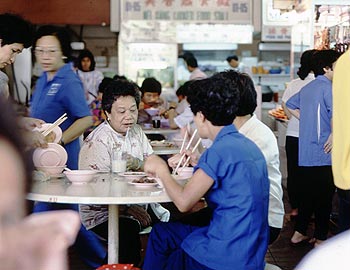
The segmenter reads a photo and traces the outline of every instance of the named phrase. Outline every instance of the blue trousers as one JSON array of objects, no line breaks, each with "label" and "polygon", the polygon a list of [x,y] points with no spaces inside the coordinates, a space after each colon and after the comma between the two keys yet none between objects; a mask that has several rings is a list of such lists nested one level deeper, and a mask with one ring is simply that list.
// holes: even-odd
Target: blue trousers
[{"label": "blue trousers", "polygon": [[[76,241],[74,245],[79,255],[84,262],[89,266],[95,269],[107,262],[105,260],[107,253],[107,251],[104,245],[94,233],[88,230],[82,225],[81,225]],[[62,204],[54,203],[36,202],[33,209],[34,214],[35,213],[56,210],[70,210],[79,211],[78,204]]]},{"label": "blue trousers", "polygon": [[199,227],[173,222],[162,223],[162,222],[153,226],[147,245],[146,255],[142,269],[145,270],[195,270],[211,270],[211,269],[201,264],[187,254],[181,247],[182,241],[193,231]]}]

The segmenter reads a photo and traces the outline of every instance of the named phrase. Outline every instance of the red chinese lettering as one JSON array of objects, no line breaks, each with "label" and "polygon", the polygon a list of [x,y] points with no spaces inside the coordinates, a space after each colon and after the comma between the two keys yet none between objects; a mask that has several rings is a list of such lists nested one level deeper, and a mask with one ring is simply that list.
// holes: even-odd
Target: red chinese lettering
[{"label": "red chinese lettering", "polygon": [[192,6],[193,2],[192,4],[192,0],[182,0],[181,5],[184,6]]},{"label": "red chinese lettering", "polygon": [[217,6],[229,6],[229,0],[217,0]]},{"label": "red chinese lettering", "polygon": [[153,6],[154,8],[155,4],[155,0],[145,0],[145,5],[148,6]]},{"label": "red chinese lettering", "polygon": [[201,0],[200,5],[203,6],[208,6],[208,1],[210,0]]},{"label": "red chinese lettering", "polygon": [[163,3],[166,4],[164,5],[169,7],[172,6],[174,0],[163,0]]}]

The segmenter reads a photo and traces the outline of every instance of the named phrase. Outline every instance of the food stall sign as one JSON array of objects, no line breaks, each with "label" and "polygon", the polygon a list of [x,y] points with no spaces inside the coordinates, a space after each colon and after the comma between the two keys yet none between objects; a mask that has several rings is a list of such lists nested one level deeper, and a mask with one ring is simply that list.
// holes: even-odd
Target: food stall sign
[{"label": "food stall sign", "polygon": [[135,20],[152,21],[170,21],[200,23],[218,23],[241,24],[252,24],[252,0],[121,0],[121,21]]},{"label": "food stall sign", "polygon": [[290,41],[291,39],[291,26],[284,26],[268,25],[264,25],[262,28],[261,40],[264,41],[274,41],[283,42]]}]

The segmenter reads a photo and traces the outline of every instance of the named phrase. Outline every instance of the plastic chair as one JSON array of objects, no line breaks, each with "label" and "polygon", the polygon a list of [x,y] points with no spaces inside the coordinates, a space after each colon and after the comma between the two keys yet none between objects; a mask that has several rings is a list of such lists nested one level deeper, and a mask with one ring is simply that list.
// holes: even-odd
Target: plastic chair
[{"label": "plastic chair", "polygon": [[140,268],[134,267],[133,264],[105,264],[107,265],[103,265],[96,269],[97,270],[140,270]]}]

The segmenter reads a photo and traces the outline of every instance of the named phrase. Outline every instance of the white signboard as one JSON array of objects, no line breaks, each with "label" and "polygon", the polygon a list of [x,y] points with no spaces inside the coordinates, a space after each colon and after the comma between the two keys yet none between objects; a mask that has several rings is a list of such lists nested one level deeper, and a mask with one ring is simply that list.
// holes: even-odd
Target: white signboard
[{"label": "white signboard", "polygon": [[262,28],[261,40],[263,41],[282,42],[290,41],[291,39],[291,26],[284,26],[268,25],[264,25]]},{"label": "white signboard", "polygon": [[252,24],[252,0],[121,0],[121,21],[132,20],[152,21],[156,20],[165,21],[192,22],[205,23],[219,23],[242,24]]}]

